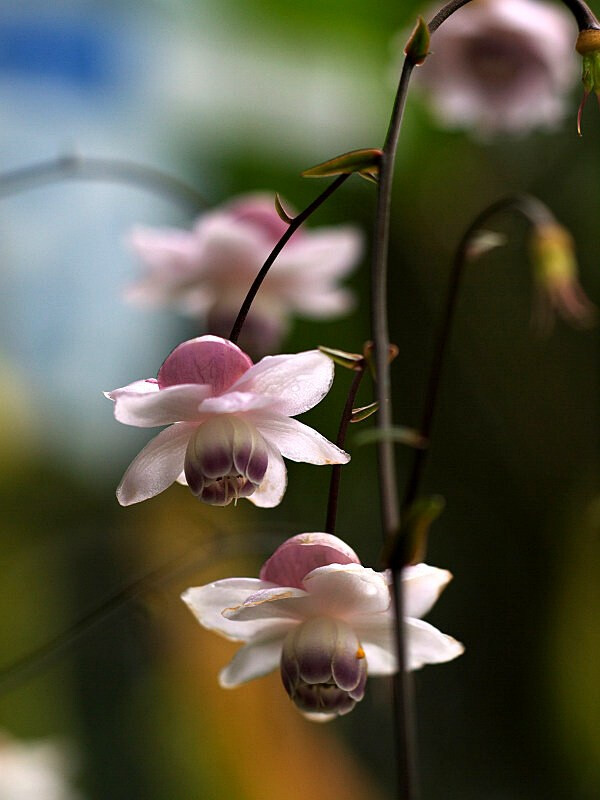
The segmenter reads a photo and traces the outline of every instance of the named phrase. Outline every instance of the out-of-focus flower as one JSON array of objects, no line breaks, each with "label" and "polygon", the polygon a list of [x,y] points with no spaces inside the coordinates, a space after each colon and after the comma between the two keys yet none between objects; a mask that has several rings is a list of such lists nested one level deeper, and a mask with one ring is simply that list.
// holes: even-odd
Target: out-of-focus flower
[{"label": "out-of-focus flower", "polygon": [[580,31],[576,44],[576,50],[582,57],[582,80],[584,88],[584,93],[578,110],[577,119],[577,129],[580,136],[581,134],[581,122],[583,110],[589,96],[592,91],[596,94],[597,99],[600,105],[600,31],[596,29],[588,29]]},{"label": "out-of-focus flower", "polygon": [[432,108],[443,124],[450,127],[470,129],[483,136],[498,133],[522,134],[536,127],[551,127],[564,116],[566,94],[576,80],[576,63],[573,52],[574,26],[569,14],[562,8],[536,0],[474,0],[446,20],[432,37],[431,54],[417,71],[416,80],[426,92]]},{"label": "out-of-focus flower", "polygon": [[[187,590],[182,597],[202,626],[229,639],[246,643],[219,675],[222,687],[233,687],[279,668],[285,689],[302,713],[312,719],[326,720],[349,712],[363,696],[367,674],[386,675],[396,671],[394,621],[390,590],[390,576],[362,566],[356,554],[341,539],[326,533],[304,533],[287,540],[262,567],[259,578],[231,578]],[[449,661],[464,652],[461,644],[419,618],[427,613],[451,577],[450,572],[421,563],[404,568],[402,576],[406,614],[404,621],[407,647],[407,668],[412,671],[426,664]]]},{"label": "out-of-focus flower", "polygon": [[[127,298],[133,302],[149,305],[174,305],[187,314],[204,317],[211,333],[227,336],[246,293],[263,263],[288,226],[277,214],[272,197],[264,193],[242,197],[201,216],[191,230],[136,228],[130,238],[131,244],[147,267],[147,273],[127,291]],[[337,316],[349,310],[354,302],[350,291],[337,285],[356,265],[362,252],[362,238],[356,227],[327,227],[310,233],[300,228],[281,252],[266,278],[254,302],[245,327],[246,341],[253,341],[260,353],[272,350],[286,330],[289,315],[293,313],[312,318],[327,318]]]},{"label": "out-of-focus flower", "polygon": [[568,322],[579,327],[589,327],[596,321],[596,307],[588,298],[579,282],[578,275],[578,268],[572,235],[559,223],[549,223],[544,225],[534,225],[530,239],[530,249],[533,265],[536,290],[532,319],[535,326],[543,332],[552,328],[555,312]]},{"label": "out-of-focus flower", "polygon": [[117,492],[119,503],[128,505],[153,497],[176,481],[187,485],[200,500],[215,505],[224,505],[246,496],[257,506],[272,507],[279,503],[285,491],[287,476],[282,457],[314,464],[346,463],[349,456],[314,430],[290,417],[303,413],[318,403],[329,390],[333,379],[333,361],[317,350],[291,355],[267,356],[256,364],[234,343],[214,336],[207,335],[182,343],[173,350],[162,365],[156,379],[141,380],[105,394],[116,403],[114,410],[117,421],[140,427],[169,426],[155,437],[139,454],[126,471]]},{"label": "out-of-focus flower", "polygon": [[2,730],[0,734],[0,800],[77,800],[81,797],[69,784],[72,768],[68,754],[58,743],[51,741],[18,741]]}]

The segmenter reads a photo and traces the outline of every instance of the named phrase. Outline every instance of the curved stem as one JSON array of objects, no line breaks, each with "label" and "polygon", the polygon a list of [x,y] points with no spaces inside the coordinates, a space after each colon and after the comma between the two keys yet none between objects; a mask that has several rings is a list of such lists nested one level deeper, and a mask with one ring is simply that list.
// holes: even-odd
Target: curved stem
[{"label": "curved stem", "polygon": [[[430,370],[419,433],[426,441],[430,440],[447,348],[456,311],[458,297],[465,268],[468,262],[468,248],[474,234],[494,215],[508,209],[515,209],[534,225],[543,225],[554,222],[554,217],[550,211],[541,201],[529,195],[515,195],[500,199],[483,210],[468,227],[461,238],[456,251],[451,270],[442,317],[437,334]],[[429,448],[415,450],[403,501],[402,508],[407,509],[418,496]],[[395,563],[401,544],[397,541],[390,557],[390,563]]]},{"label": "curved stem", "polygon": [[157,169],[126,160],[68,155],[33,164],[0,174],[0,197],[16,194],[41,186],[66,180],[86,180],[130,184],[173,199],[187,209],[197,211],[209,205],[206,199],[194,188],[172,176]]},{"label": "curved stem", "polygon": [[264,263],[253,282],[244,300],[231,330],[229,338],[233,343],[237,342],[243,326],[254,299],[261,285],[278,255],[301,224],[350,177],[350,173],[339,176],[303,211],[291,220],[288,228],[279,240]]},{"label": "curved stem", "polygon": [[[344,447],[346,435],[351,419],[356,396],[365,371],[365,363],[358,363],[356,369],[348,394],[341,418],[336,441],[337,446],[343,449]],[[333,535],[335,531],[342,466],[341,464],[337,464],[332,467],[328,499],[328,503],[325,527],[324,531]]]},{"label": "curved stem", "polygon": [[[600,23],[594,13],[583,0],[562,0],[562,2],[574,16],[580,31],[588,29],[600,29]],[[431,35],[439,28],[442,23],[458,10],[472,0],[451,0],[435,15],[428,25],[428,27]]]}]

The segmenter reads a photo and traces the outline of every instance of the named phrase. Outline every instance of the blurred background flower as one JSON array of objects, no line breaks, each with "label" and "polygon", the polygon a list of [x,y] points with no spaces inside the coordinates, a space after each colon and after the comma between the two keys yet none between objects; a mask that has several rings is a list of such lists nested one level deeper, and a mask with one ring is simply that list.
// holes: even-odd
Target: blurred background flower
[{"label": "blurred background flower", "polygon": [[[102,390],[154,372],[169,348],[198,334],[196,324],[164,311],[135,309],[121,302],[137,271],[122,241],[133,226],[189,228],[201,209],[126,184],[65,181],[2,198],[3,267],[0,277],[0,355],[4,424],[0,428],[1,549],[3,572],[0,636],[3,669],[21,663],[0,685],[0,724],[22,739],[67,737],[81,754],[81,793],[95,800],[172,800],[330,797],[332,785],[348,800],[393,797],[392,725],[387,680],[379,679],[351,715],[318,730],[300,718],[273,674],[235,693],[215,690],[215,677],[236,647],[200,629],[178,599],[179,591],[231,575],[256,574],[261,563],[287,535],[323,527],[328,470],[292,463],[284,504],[268,513],[251,506],[210,510],[176,487],[142,505],[124,509],[114,500],[114,486],[148,434],[116,425]],[[425,490],[446,495],[446,510],[431,532],[428,560],[449,567],[456,579],[429,619],[468,645],[464,656],[440,669],[415,674],[423,797],[453,800],[591,800],[599,794],[597,632],[599,539],[597,335],[558,325],[543,342],[530,335],[531,288],[525,225],[511,217],[496,222],[508,244],[483,255],[467,272],[449,354]],[[2,164],[4,171],[73,151],[151,163],[193,184],[213,203],[269,185],[301,209],[317,195],[316,183],[299,179],[301,170],[342,151],[382,145],[394,89],[389,86],[390,31],[411,28],[422,4],[342,0],[283,5],[267,0],[113,2],[24,0],[0,7],[0,77]],[[418,424],[432,339],[454,249],[465,228],[482,208],[509,192],[530,191],[547,203],[576,240],[581,284],[597,304],[600,292],[597,264],[598,154],[600,119],[591,113],[579,140],[574,125],[581,87],[566,95],[566,121],[549,131],[477,141],[435,126],[416,95],[409,101],[398,159],[391,241],[392,337],[401,350],[394,364],[397,424]],[[368,565],[377,566],[380,543],[373,482],[376,465],[372,446],[354,447],[354,425],[347,444],[354,458],[344,469],[338,530]],[[323,345],[359,352],[369,335],[365,270],[347,279],[359,301],[355,316],[318,323],[299,319],[281,347],[291,353]],[[373,186],[353,178],[314,216],[311,227],[356,223],[368,233],[374,208]],[[351,376],[340,370],[332,391],[306,422],[333,440]],[[373,400],[366,380],[356,403],[364,406]],[[33,661],[20,659],[53,640]],[[399,449],[401,481],[409,455]],[[93,623],[85,635],[77,620]]]}]

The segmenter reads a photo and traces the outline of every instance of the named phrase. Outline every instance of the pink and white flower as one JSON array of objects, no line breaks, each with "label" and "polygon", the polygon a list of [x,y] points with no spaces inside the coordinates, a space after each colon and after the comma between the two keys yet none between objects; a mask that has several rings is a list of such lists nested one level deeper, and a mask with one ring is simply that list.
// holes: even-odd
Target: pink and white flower
[{"label": "pink and white flower", "polygon": [[350,456],[313,429],[292,418],[315,406],[328,392],[333,380],[333,361],[317,350],[291,355],[267,356],[256,364],[235,344],[215,336],[207,335],[182,343],[173,350],[162,365],[156,379],[142,380],[105,394],[115,402],[114,413],[119,422],[140,427],[168,426],[146,446],[128,468],[117,490],[118,501],[123,505],[130,505],[157,495],[176,481],[187,485],[200,500],[215,505],[225,505],[244,496],[259,507],[274,507],[280,502],[286,487],[287,473],[282,457],[314,464],[346,463]]},{"label": "pink and white flower", "polygon": [[[270,252],[287,228],[276,212],[272,195],[256,194],[241,197],[198,218],[192,230],[135,228],[129,242],[147,267],[147,273],[129,289],[126,296],[132,302],[147,305],[172,305],[188,315],[204,317],[210,332],[227,335],[248,289]],[[264,282],[249,315],[245,334],[263,352],[273,348],[285,332],[289,315],[293,313],[312,318],[330,318],[347,312],[354,304],[350,290],[338,286],[338,282],[356,266],[362,251],[362,238],[356,227],[326,227],[316,231],[298,230],[280,254]]]},{"label": "pink and white flower", "polygon": [[432,108],[443,124],[450,127],[472,129],[483,135],[498,133],[523,134],[536,127],[552,127],[564,116],[566,96],[577,79],[577,67],[573,49],[576,32],[573,20],[565,10],[555,5],[535,0],[474,0],[447,19],[432,37],[431,54],[416,72],[416,82],[425,89]]},{"label": "pink and white flower", "polygon": [[71,784],[74,764],[69,749],[59,742],[48,740],[18,741],[5,731],[0,731],[0,799],[5,800],[73,800],[80,799],[80,795]]},{"label": "pink and white flower", "polygon": [[[301,712],[312,719],[327,720],[349,712],[363,696],[367,675],[390,675],[398,669],[395,651],[394,617],[390,588],[390,575],[363,567],[354,551],[338,538],[327,533],[303,533],[284,542],[262,567],[259,578],[230,578],[187,590],[182,597],[202,626],[228,639],[245,643],[219,675],[220,686],[231,688],[280,668],[284,687]],[[452,576],[449,572],[422,563],[404,568],[402,576],[406,614],[404,622],[407,647],[407,669],[414,670],[430,663],[441,663],[455,658],[463,652],[463,645],[422,620]]]}]

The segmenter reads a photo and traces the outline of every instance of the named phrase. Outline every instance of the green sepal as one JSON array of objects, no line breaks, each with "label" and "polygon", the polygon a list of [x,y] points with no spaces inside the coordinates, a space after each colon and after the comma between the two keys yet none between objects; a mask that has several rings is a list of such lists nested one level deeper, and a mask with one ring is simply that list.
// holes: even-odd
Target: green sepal
[{"label": "green sepal", "polygon": [[368,418],[378,410],[379,405],[376,401],[365,406],[352,409],[352,414],[350,420],[351,423],[355,423],[360,422]]},{"label": "green sepal", "polygon": [[275,195],[275,208],[277,213],[281,220],[289,225],[293,222],[293,218],[286,212],[282,204],[280,197],[277,192]]},{"label": "green sepal", "polygon": [[330,358],[337,364],[348,369],[355,370],[360,370],[364,369],[364,356],[360,354],[352,353],[337,349],[320,346],[317,348]]},{"label": "green sepal", "polygon": [[382,151],[378,149],[359,149],[335,157],[327,161],[305,170],[301,173],[302,177],[329,177],[344,174],[358,173],[368,180],[375,181],[378,174]]},{"label": "green sepal", "polygon": [[415,26],[405,47],[404,52],[406,56],[413,65],[417,66],[423,64],[430,51],[430,32],[427,24],[423,17],[419,15]]}]

